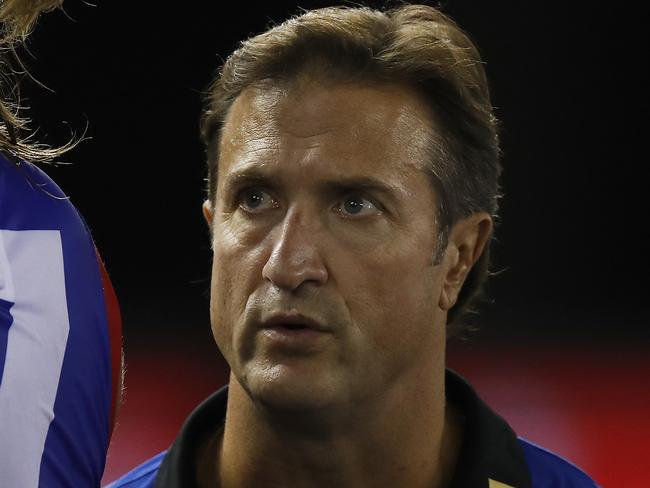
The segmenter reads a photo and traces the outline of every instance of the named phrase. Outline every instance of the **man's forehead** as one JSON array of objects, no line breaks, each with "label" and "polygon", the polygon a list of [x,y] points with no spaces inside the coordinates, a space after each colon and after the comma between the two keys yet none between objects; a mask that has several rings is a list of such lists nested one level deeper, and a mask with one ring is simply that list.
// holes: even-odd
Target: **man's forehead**
[{"label": "man's forehead", "polygon": [[332,130],[344,125],[350,129],[363,128],[367,134],[358,133],[358,137],[369,136],[368,131],[386,132],[397,128],[407,136],[430,136],[434,128],[434,118],[422,97],[410,87],[396,84],[326,82],[310,80],[279,83],[267,83],[246,87],[234,101],[226,118],[222,135],[227,137],[225,142],[235,142],[241,138],[253,138],[274,136],[281,132],[298,137],[307,137]]},{"label": "man's forehead", "polygon": [[284,84],[253,86],[244,90],[233,103],[224,124],[219,147],[219,172],[223,175],[224,166],[246,164],[250,161],[256,164],[271,164],[279,158],[287,158],[286,150],[316,153],[327,158],[330,165],[356,165],[363,160],[374,160],[377,165],[390,161],[396,166],[427,160],[434,130],[433,121],[419,96],[405,87],[394,85],[383,85],[339,83],[328,85],[316,82],[297,84]]}]

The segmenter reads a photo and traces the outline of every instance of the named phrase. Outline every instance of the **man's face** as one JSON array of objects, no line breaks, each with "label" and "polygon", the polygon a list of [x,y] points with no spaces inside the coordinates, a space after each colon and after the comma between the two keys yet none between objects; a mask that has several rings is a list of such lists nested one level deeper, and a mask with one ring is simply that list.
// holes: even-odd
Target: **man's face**
[{"label": "man's face", "polygon": [[423,168],[433,123],[417,95],[402,87],[340,84],[326,87],[306,82],[293,87],[249,88],[235,100],[224,126],[220,148],[217,195],[212,215],[214,261],[212,273],[211,312],[213,334],[237,381],[257,401],[280,408],[299,410],[351,405],[386,395],[408,377],[426,380],[431,370],[443,367],[445,314],[439,306],[443,277],[441,267],[432,265],[436,242],[436,197]]}]

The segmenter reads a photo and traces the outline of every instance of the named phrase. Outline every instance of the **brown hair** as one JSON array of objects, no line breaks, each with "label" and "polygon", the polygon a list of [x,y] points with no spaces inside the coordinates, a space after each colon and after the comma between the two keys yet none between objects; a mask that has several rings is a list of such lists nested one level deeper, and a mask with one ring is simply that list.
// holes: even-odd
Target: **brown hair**
[{"label": "brown hair", "polygon": [[[366,8],[334,7],[308,11],[243,42],[223,64],[207,95],[207,107],[202,117],[201,132],[207,151],[209,200],[215,201],[220,133],[231,104],[246,87],[268,81],[274,83],[290,81],[307,72],[317,79],[398,84],[411,87],[422,96],[442,125],[431,144],[431,156],[427,169],[441,201],[438,213],[440,237],[434,259],[439,259],[444,251],[449,228],[459,219],[483,210],[496,218],[498,203],[500,164],[497,120],[494,115],[483,65],[478,50],[466,34],[451,19],[432,7],[420,5],[407,5],[385,11]],[[489,252],[488,247],[470,273],[455,305],[448,315],[450,332],[455,332],[463,315],[477,297],[488,274]]]},{"label": "brown hair", "polygon": [[25,128],[27,120],[18,115],[19,106],[16,86],[12,70],[8,68],[11,64],[8,53],[20,64],[15,51],[15,47],[24,41],[31,31],[41,13],[56,8],[62,4],[63,0],[0,0],[0,82],[1,86],[0,97],[0,152],[8,156],[35,162],[46,162],[62,154],[74,146],[74,141],[59,148],[49,148],[29,140],[29,134],[21,138],[20,130]]}]

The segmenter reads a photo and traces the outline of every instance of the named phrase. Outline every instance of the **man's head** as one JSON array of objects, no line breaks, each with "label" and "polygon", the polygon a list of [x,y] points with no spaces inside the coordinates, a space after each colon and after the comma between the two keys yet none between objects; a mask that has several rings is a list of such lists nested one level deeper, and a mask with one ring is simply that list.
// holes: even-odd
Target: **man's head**
[{"label": "man's head", "polygon": [[[453,21],[435,9],[424,6],[407,6],[386,12],[368,9],[332,8],[310,11],[246,41],[226,61],[208,94],[208,106],[202,121],[202,135],[207,148],[209,201],[215,203],[219,162],[219,143],[224,122],[232,103],[246,87],[262,83],[279,84],[310,76],[326,83],[349,82],[398,85],[410,88],[421,95],[421,100],[438,119],[439,125],[431,138],[426,166],[429,179],[439,196],[437,214],[441,227],[435,259],[439,259],[449,230],[458,219],[482,211],[496,217],[498,205],[500,165],[497,128],[482,62],[475,46]],[[448,315],[449,332],[454,333],[461,324],[461,319],[479,293],[488,273],[489,245],[468,276],[457,303]]]},{"label": "man's head", "polygon": [[369,398],[419,371],[443,370],[446,322],[454,322],[484,276],[473,277],[466,292],[468,274],[479,259],[487,266],[486,250],[496,206],[499,167],[496,129],[482,67],[474,46],[451,21],[430,7],[406,7],[385,13],[364,9],[331,8],[307,13],[246,42],[226,62],[212,89],[202,128],[208,151],[210,191],[204,210],[212,228],[214,255],[211,310],[214,335],[240,384],[258,399],[314,407]]}]

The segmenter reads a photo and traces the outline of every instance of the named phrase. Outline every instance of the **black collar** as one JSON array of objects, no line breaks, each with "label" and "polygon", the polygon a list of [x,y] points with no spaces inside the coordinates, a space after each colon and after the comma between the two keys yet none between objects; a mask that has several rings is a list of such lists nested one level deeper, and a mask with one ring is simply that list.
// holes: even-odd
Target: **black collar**
[{"label": "black collar", "polygon": [[523,452],[516,435],[505,420],[491,410],[464,379],[452,371],[447,370],[446,379],[446,394],[449,401],[457,407],[464,417],[464,430],[463,439],[452,483],[450,488],[488,488],[490,480],[497,481],[503,484],[518,488],[531,488],[530,476]]},{"label": "black collar", "polygon": [[[521,488],[530,488],[531,483],[523,452],[513,431],[504,420],[492,411],[478,396],[469,384],[454,372],[448,370],[446,376],[446,392],[448,400],[455,405],[464,418],[464,436],[451,486],[451,488],[488,488],[490,479],[512,487]],[[155,484],[155,488],[198,488],[196,477],[196,459],[199,449],[208,437],[223,427],[225,420],[228,390],[227,385],[216,392],[195,409],[186,421],[175,441],[167,453],[159,469]]]}]

